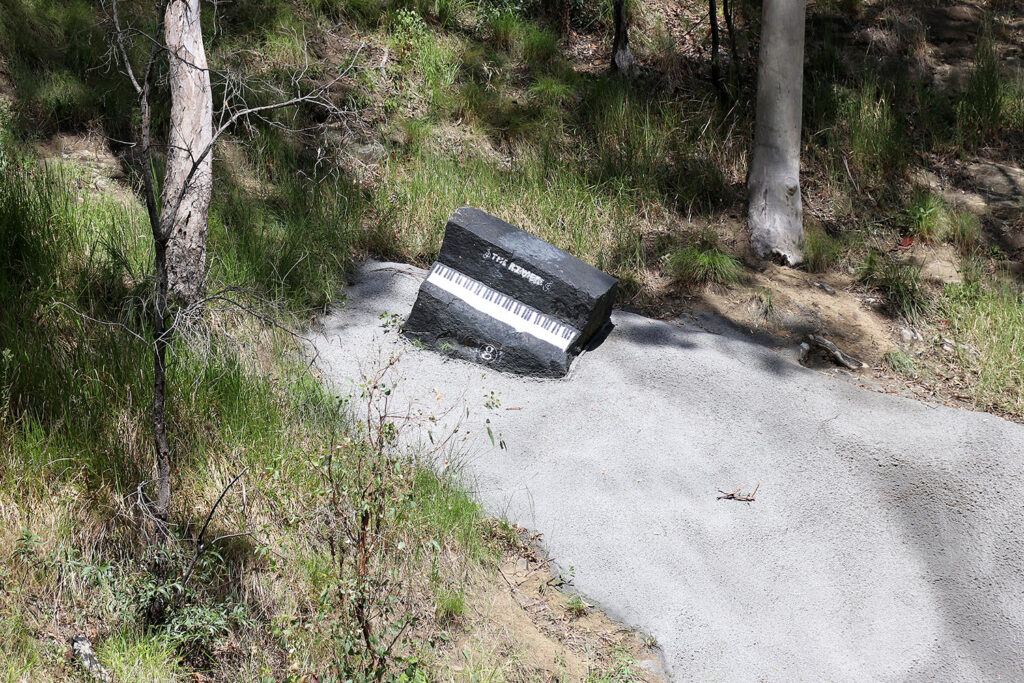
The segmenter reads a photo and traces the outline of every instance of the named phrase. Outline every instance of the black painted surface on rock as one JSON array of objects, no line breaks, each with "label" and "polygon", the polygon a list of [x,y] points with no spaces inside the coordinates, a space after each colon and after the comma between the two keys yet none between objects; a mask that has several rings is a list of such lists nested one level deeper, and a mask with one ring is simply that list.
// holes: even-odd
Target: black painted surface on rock
[{"label": "black painted surface on rock", "polygon": [[[476,208],[459,208],[448,221],[440,254],[430,277],[421,285],[415,305],[404,327],[404,334],[438,351],[499,369],[523,374],[558,377],[566,374],[573,359],[594,335],[608,322],[616,290],[617,280],[544,241]],[[506,322],[512,314],[532,322],[519,324],[520,329]],[[443,272],[447,279],[439,279],[438,273]],[[452,285],[457,280],[466,284]]]}]

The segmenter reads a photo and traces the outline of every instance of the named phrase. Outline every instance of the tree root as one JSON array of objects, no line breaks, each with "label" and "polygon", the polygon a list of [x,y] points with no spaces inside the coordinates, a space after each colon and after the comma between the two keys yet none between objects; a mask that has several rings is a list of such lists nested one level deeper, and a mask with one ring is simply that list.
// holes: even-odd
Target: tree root
[{"label": "tree root", "polygon": [[801,344],[801,349],[800,360],[801,364],[805,364],[810,354],[812,346],[824,350],[836,363],[853,371],[861,370],[869,366],[865,363],[844,353],[832,342],[819,335],[811,334],[807,336],[807,341]]}]

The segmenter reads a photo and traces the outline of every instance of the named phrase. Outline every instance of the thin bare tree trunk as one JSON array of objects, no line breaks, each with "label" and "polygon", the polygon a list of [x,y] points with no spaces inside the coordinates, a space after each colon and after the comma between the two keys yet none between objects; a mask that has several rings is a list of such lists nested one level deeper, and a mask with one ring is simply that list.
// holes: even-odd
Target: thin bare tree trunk
[{"label": "thin bare tree trunk", "polygon": [[712,81],[714,86],[723,100],[728,99],[727,92],[722,81],[719,55],[720,49],[720,41],[716,0],[709,0],[709,9],[710,31],[712,43],[711,50],[711,63]]},{"label": "thin bare tree trunk", "polygon": [[764,0],[763,7],[754,146],[748,177],[748,223],[750,227],[752,246],[760,257],[774,257],[789,265],[801,263],[802,209],[799,183],[805,14],[805,0]]},{"label": "thin bare tree trunk", "polygon": [[[140,136],[142,159],[143,192],[155,248],[154,264],[156,276],[156,288],[152,320],[154,340],[153,348],[154,376],[152,407],[152,418],[157,479],[157,498],[155,514],[159,522],[156,531],[158,539],[162,539],[166,531],[171,499],[171,458],[166,427],[166,356],[172,333],[167,324],[168,294],[168,282],[166,260],[168,233],[164,230],[156,197],[152,158],[152,112],[149,98],[155,61],[160,51],[166,5],[170,0],[163,0],[159,8],[157,32],[152,41],[149,59],[140,83],[132,69],[125,43],[125,34],[121,27],[117,12],[117,1],[112,3],[113,17],[117,31],[116,40],[122,56],[125,70],[138,95],[141,119]],[[157,559],[156,570],[158,574],[162,571],[162,561]]]},{"label": "thin bare tree trunk", "polygon": [[725,21],[730,42],[730,51],[732,58],[732,65],[734,70],[738,69],[739,61],[737,43],[735,32],[732,12],[729,4],[729,0],[722,0],[723,14]]},{"label": "thin bare tree trunk", "polygon": [[154,340],[153,355],[154,361],[153,420],[157,477],[157,496],[155,514],[160,521],[166,523],[169,519],[171,496],[171,455],[167,437],[166,404],[166,365],[167,351],[171,341],[173,330],[168,329],[167,322],[168,284],[166,263],[167,241],[157,239],[155,243],[155,257],[157,288],[153,319],[154,327]]},{"label": "thin bare tree trunk", "polygon": [[615,30],[612,57],[612,68],[628,76],[633,72],[634,59],[629,46],[628,26],[625,14],[625,0],[614,0],[614,26]]},{"label": "thin bare tree trunk", "polygon": [[171,107],[166,174],[162,194],[161,233],[167,237],[166,253],[167,279],[170,295],[178,304],[189,305],[202,298],[205,291],[207,231],[212,188],[212,155],[207,151],[213,140],[212,119],[212,93],[201,29],[199,0],[171,0],[165,10],[164,27],[169,63],[168,81],[171,93]]}]

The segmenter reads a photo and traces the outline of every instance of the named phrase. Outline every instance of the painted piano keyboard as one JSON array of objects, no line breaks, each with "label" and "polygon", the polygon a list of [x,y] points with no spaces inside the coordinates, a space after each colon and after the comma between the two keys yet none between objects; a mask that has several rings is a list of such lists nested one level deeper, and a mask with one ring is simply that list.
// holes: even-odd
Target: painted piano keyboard
[{"label": "painted piano keyboard", "polygon": [[579,335],[579,331],[513,298],[502,294],[482,283],[454,269],[435,262],[427,278],[428,282],[454,295],[477,310],[513,328],[519,332],[523,332],[566,351]]}]

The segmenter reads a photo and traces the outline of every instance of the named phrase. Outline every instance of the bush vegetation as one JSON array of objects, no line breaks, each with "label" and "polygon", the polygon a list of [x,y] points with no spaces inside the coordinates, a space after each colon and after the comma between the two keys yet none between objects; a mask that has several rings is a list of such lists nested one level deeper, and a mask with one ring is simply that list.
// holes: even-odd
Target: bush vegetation
[{"label": "bush vegetation", "polygon": [[[358,620],[336,595],[365,595],[370,581],[392,582],[426,598],[388,603],[378,634],[414,618],[440,632],[466,617],[466,567],[491,560],[496,552],[477,507],[451,479],[408,466],[349,414],[354,403],[371,397],[335,397],[308,374],[291,337],[232,310],[212,311],[211,326],[229,333],[177,343],[171,375],[172,427],[179,464],[175,519],[180,521],[168,566],[181,574],[191,559],[195,530],[229,479],[247,467],[247,498],[233,488],[215,517],[217,535],[257,529],[252,536],[228,539],[204,555],[188,585],[164,587],[151,580],[146,540],[137,519],[139,483],[150,478],[149,390],[147,298],[152,287],[152,252],[142,208],[124,192],[98,193],[80,168],[39,165],[26,150],[57,133],[131,140],[134,94],[118,69],[106,67],[109,46],[95,2],[7,0],[0,7],[0,90],[0,131],[0,548],[0,676],[44,680],[65,669],[64,646],[36,638],[40,603],[60,615],[86,615],[102,660],[121,680],[169,679],[197,673],[232,680],[323,672],[354,678],[377,667],[374,650],[354,628]],[[446,219],[455,205],[478,205],[609,272],[644,306],[654,300],[645,284],[663,275],[687,287],[742,285],[745,267],[712,233],[701,229],[739,216],[753,108],[750,64],[737,67],[736,106],[725,107],[651,9],[633,3],[630,16],[653,37],[633,46],[653,74],[632,81],[573,66],[554,24],[533,0],[263,0],[220,5],[205,29],[212,60],[266,81],[256,99],[288,85],[289,66],[356,53],[355,43],[336,43],[340,22],[376,49],[358,52],[356,74],[336,92],[339,102],[366,115],[351,120],[355,135],[386,143],[384,158],[369,176],[324,164],[317,145],[257,120],[224,143],[215,163],[215,193],[210,225],[211,289],[234,288],[252,305],[286,326],[297,326],[340,299],[351,264],[367,253],[426,265],[436,256]],[[952,337],[978,406],[1024,416],[1024,296],[977,218],[947,206],[936,193],[906,189],[909,169],[927,155],[956,158],[1010,145],[1024,134],[1024,77],[1003,74],[995,30],[979,43],[965,89],[957,91],[865,58],[850,68],[841,23],[813,10],[809,16],[804,161],[807,193],[816,199],[804,241],[807,271],[840,273],[859,262],[858,280],[887,297],[893,315]],[[325,511],[331,491],[355,492],[357,461],[388,481],[388,504],[364,500],[388,520],[389,534],[364,577],[338,570],[325,539]],[[926,243],[952,242],[963,255],[966,280],[938,291],[922,281],[920,269],[876,248],[909,233]],[[422,637],[401,644],[388,665],[392,674],[428,677],[433,644]],[[174,590],[174,607],[159,628],[145,628],[139,607],[154,590]],[[577,31],[608,30],[611,2],[573,3]],[[921,375],[924,362],[894,351],[883,360],[896,374]],[[827,6],[853,22],[867,2],[834,0]],[[773,289],[752,293],[762,319],[775,315]],[[594,680],[632,680],[627,662]],[[125,0],[125,14],[141,22],[149,5]],[[157,125],[166,126],[168,101],[156,99]],[[131,150],[116,143],[132,181]],[[923,37],[901,36],[905,53]]]}]

